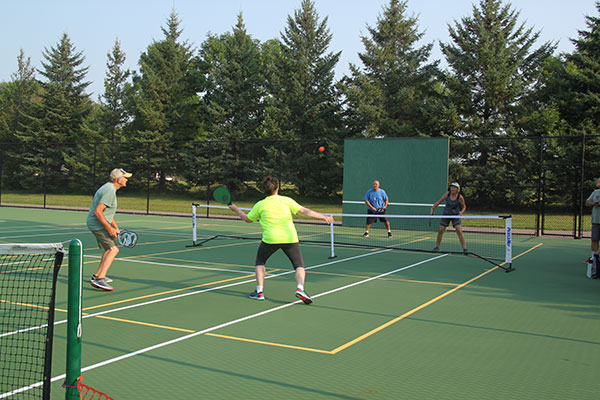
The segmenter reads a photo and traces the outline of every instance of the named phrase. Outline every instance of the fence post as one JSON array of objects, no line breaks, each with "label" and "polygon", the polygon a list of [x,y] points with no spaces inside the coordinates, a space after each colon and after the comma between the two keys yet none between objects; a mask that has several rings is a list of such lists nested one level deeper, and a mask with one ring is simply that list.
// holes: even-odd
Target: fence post
[{"label": "fence post", "polygon": [[540,236],[540,223],[542,215],[542,192],[543,158],[543,150],[544,140],[543,136],[539,136],[539,141],[538,148],[539,146],[538,155],[538,173],[537,196],[537,201],[536,224],[536,229],[535,236]]},{"label": "fence post", "polygon": [[94,153],[93,158],[92,175],[92,192],[90,193],[94,193],[97,188],[96,183],[96,175],[97,155],[97,143],[94,143]]},{"label": "fence post", "polygon": [[146,211],[146,215],[150,214],[149,213],[150,205],[150,190],[151,168],[151,163],[150,154],[151,142],[148,142],[147,151],[147,198]]},{"label": "fence post", "polygon": [[[211,171],[211,156],[212,152],[210,151],[206,151],[207,157],[208,166],[207,187],[207,205],[210,205],[211,189],[211,178],[212,180]],[[209,218],[210,216],[210,207],[206,207],[206,217]],[[212,149],[212,142],[211,144],[209,140],[208,149]]]},{"label": "fence post", "polygon": [[4,155],[4,151],[0,151],[0,207],[2,204],[2,195],[3,177],[3,165]]},{"label": "fence post", "polygon": [[47,176],[49,172],[48,147],[44,147],[45,163],[43,174],[43,208],[46,208],[47,194]]},{"label": "fence post", "polygon": [[583,223],[584,201],[584,194],[583,194],[585,178],[585,161],[586,139],[585,131],[582,135],[581,150],[580,176],[579,201],[579,213],[578,217],[579,221],[578,232],[578,238],[583,238]]}]

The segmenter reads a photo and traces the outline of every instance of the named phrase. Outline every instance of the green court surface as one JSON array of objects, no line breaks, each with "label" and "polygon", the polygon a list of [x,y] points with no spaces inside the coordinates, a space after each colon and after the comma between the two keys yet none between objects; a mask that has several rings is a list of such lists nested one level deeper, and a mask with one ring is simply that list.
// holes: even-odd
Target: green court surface
[{"label": "green court surface", "polygon": [[[281,251],[269,259],[264,302],[252,300],[246,296],[255,288],[253,263],[258,242],[250,240],[214,239],[199,247],[185,247],[191,243],[191,218],[116,214],[119,227],[136,231],[140,237],[136,248],[122,248],[108,275],[114,279],[115,292],[104,292],[91,287],[88,280],[97,267],[101,253],[85,224],[86,213],[0,207],[0,243],[64,242],[77,237],[84,243],[83,328],[83,382],[117,399],[240,399],[245,398],[282,399],[597,399],[600,392],[600,281],[585,278],[585,260],[589,255],[589,241],[513,236],[514,271],[509,274],[491,264],[471,256],[396,251],[347,247],[336,249],[337,258],[329,259],[329,246],[301,244],[307,271],[306,291],[314,297],[313,305],[299,304],[294,296],[295,284],[290,264]],[[64,388],[66,330],[65,323],[67,268],[64,264],[59,277],[53,364],[52,399],[64,399]],[[260,231],[260,225],[231,220],[198,220],[201,229],[218,233],[249,229]]]}]

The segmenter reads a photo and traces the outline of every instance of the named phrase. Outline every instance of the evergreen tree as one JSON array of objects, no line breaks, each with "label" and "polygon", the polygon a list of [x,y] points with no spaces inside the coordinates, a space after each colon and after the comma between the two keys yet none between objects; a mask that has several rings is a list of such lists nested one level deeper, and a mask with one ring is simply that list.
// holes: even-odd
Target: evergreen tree
[{"label": "evergreen tree", "polygon": [[[600,134],[600,16],[586,16],[587,30],[578,30],[579,38],[571,40],[575,46],[575,51],[566,57],[565,63],[560,71],[560,83],[568,85],[568,92],[561,91],[557,97],[561,99],[561,114],[573,129],[578,129],[588,133]],[[596,2],[596,9],[600,14],[600,2]]]},{"label": "evergreen tree", "polygon": [[282,43],[280,57],[275,60],[277,68],[277,84],[268,88],[274,97],[276,105],[287,110],[288,118],[280,123],[281,134],[287,139],[306,139],[335,137],[339,134],[336,122],[340,108],[338,94],[333,83],[335,68],[341,53],[326,53],[332,38],[327,25],[327,16],[321,22],[312,0],[303,0],[300,9],[294,11],[294,16],[288,16],[287,26],[281,36]]},{"label": "evergreen tree", "polygon": [[211,119],[211,130],[219,139],[255,139],[260,137],[259,129],[264,116],[263,99],[265,95],[264,80],[261,70],[261,60],[259,43],[248,35],[240,13],[237,23],[233,28],[232,33],[227,33],[218,37],[209,37],[203,47],[201,54],[209,69],[207,94],[204,96]]},{"label": "evergreen tree", "polygon": [[35,78],[35,68],[31,66],[31,62],[29,57],[26,58],[22,48],[17,58],[17,71],[11,75],[12,81],[4,84],[0,92],[0,142],[12,142],[16,140],[18,132],[22,132],[27,129],[28,117],[32,114],[36,104],[36,98],[39,94],[40,85]]},{"label": "evergreen tree", "polygon": [[11,75],[12,81],[0,84],[0,142],[4,143],[0,147],[0,161],[3,172],[3,182],[6,187],[18,188],[22,186],[20,170],[28,164],[27,160],[21,157],[21,153],[26,150],[25,145],[21,144],[19,138],[26,132],[30,130],[29,126],[31,117],[39,107],[39,100],[40,85],[35,78],[35,68],[31,66],[30,58],[25,56],[22,48],[17,58],[17,71]]},{"label": "evergreen tree", "polygon": [[43,69],[38,72],[48,80],[43,84],[44,90],[42,96],[43,107],[40,122],[41,127],[38,139],[56,142],[78,141],[85,140],[81,135],[81,126],[91,108],[91,101],[85,90],[91,83],[84,80],[89,67],[81,67],[85,60],[82,52],[77,52],[68,35],[64,33],[56,46],[45,50],[43,54],[45,61],[42,62]]},{"label": "evergreen tree", "polygon": [[130,75],[130,70],[123,70],[123,65],[126,59],[126,55],[121,49],[120,41],[116,38],[112,51],[107,54],[107,71],[104,83],[105,92],[100,100],[102,107],[102,119],[103,125],[102,134],[104,140],[119,141],[121,137],[124,124],[128,121],[128,116],[125,108],[126,82]]},{"label": "evergreen tree", "polygon": [[433,44],[427,44],[419,47],[418,42],[423,38],[423,33],[418,31],[418,18],[407,16],[407,1],[391,0],[389,5],[384,7],[375,27],[367,26],[368,36],[360,36],[366,51],[358,54],[364,67],[364,73],[357,65],[350,64],[351,76],[345,79],[345,92],[348,102],[349,126],[354,135],[364,135],[368,137],[386,136],[391,137],[403,136],[436,135],[441,134],[440,117],[444,110],[440,107],[442,87],[434,80],[438,72],[437,63],[427,64]]},{"label": "evergreen tree", "polygon": [[[180,43],[179,39],[182,32],[179,27],[180,21],[176,12],[172,11],[167,21],[167,27],[161,28],[164,35],[163,40],[153,42],[139,58],[140,74],[133,77],[133,101],[132,108],[133,122],[128,126],[127,135],[131,141],[157,141],[161,142],[188,141],[200,138],[204,115],[200,105],[198,94],[204,90],[199,62],[193,54],[192,46],[186,41]],[[151,162],[153,170],[147,173],[158,174],[161,191],[166,187],[166,177],[189,168],[180,158],[185,152],[165,144],[153,146]],[[145,164],[134,167],[139,170],[147,168]]]},{"label": "evergreen tree", "polygon": [[[265,133],[273,138],[311,140],[289,150],[284,155],[287,170],[294,171],[294,182],[301,194],[331,194],[337,191],[341,177],[334,176],[339,169],[334,165],[342,161],[316,153],[317,141],[342,137],[341,103],[339,91],[334,83],[334,70],[341,53],[326,53],[332,38],[327,25],[327,17],[320,21],[313,0],[303,0],[299,9],[294,11],[294,16],[288,16],[287,25],[281,36],[280,48],[271,47],[274,67],[268,69],[275,74],[267,77],[269,93],[271,97],[268,101],[264,127],[271,129]],[[313,167],[299,178],[297,171],[306,170],[305,165]]]},{"label": "evergreen tree", "polygon": [[[232,32],[218,36],[211,36],[204,42],[200,54],[208,69],[207,80],[207,88],[204,100],[210,120],[209,130],[212,138],[232,141],[256,139],[262,137],[261,128],[264,116],[265,83],[262,68],[259,42],[247,34],[242,16],[240,13]],[[257,171],[257,167],[262,164],[254,161],[264,155],[264,146],[256,143],[246,143],[239,146],[219,146],[220,158],[227,163],[222,166],[234,175],[221,181],[233,189],[240,189],[242,182],[259,180],[265,171]]]},{"label": "evergreen tree", "polygon": [[551,55],[556,46],[548,41],[537,48],[533,48],[540,35],[518,21],[520,13],[500,0],[480,0],[479,6],[473,6],[473,15],[454,22],[454,26],[449,26],[449,32],[453,43],[446,44],[442,43],[441,47],[450,68],[448,79],[448,85],[461,122],[458,135],[483,137],[509,133],[517,128],[518,119],[527,112],[520,107],[526,105],[526,99],[533,94],[538,86],[544,61]]},{"label": "evergreen tree", "polygon": [[555,49],[555,45],[548,42],[536,48],[539,33],[519,22],[519,12],[500,0],[480,0],[479,5],[473,5],[471,16],[465,17],[448,28],[453,43],[440,45],[450,68],[447,80],[447,86],[456,111],[458,126],[455,135],[460,138],[505,138],[501,141],[479,140],[455,141],[450,169],[451,178],[460,180],[471,203],[489,206],[500,199],[505,206],[508,201],[515,207],[528,203],[530,194],[517,187],[534,184],[533,179],[537,177],[536,154],[532,147],[533,141],[510,140],[506,138],[527,134],[546,134],[538,129],[552,120],[552,111],[546,112],[535,93],[541,88],[543,65]]},{"label": "evergreen tree", "polygon": [[83,126],[93,104],[85,90],[90,85],[85,79],[88,68],[82,66],[85,60],[82,53],[77,51],[66,33],[61,36],[56,46],[43,51],[42,69],[38,72],[47,79],[42,84],[39,106],[35,108],[29,116],[24,130],[16,133],[18,140],[29,145],[22,155],[27,161],[21,172],[24,184],[30,180],[42,179],[49,190],[57,189],[66,190],[70,184],[78,185],[83,182],[68,178],[78,174],[85,175],[87,171],[78,169],[74,166],[82,161],[74,146],[65,143],[79,142],[87,140]]}]

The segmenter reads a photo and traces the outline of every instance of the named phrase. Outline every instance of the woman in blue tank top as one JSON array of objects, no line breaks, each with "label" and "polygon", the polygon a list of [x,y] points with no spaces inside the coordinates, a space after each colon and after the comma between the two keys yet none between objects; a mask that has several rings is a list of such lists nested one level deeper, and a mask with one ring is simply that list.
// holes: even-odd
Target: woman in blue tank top
[{"label": "woman in blue tank top", "polygon": [[[466,204],[463,196],[459,193],[460,189],[460,185],[455,182],[450,185],[450,190],[446,193],[431,207],[430,214],[433,215],[435,208],[443,202],[445,202],[445,206],[442,215],[447,215],[458,216],[463,215],[466,210]],[[451,222],[455,229],[464,253],[468,253],[466,246],[461,224],[461,219],[456,217],[454,218],[441,218],[436,242],[436,246],[432,251],[440,251],[440,247],[443,235]]]}]

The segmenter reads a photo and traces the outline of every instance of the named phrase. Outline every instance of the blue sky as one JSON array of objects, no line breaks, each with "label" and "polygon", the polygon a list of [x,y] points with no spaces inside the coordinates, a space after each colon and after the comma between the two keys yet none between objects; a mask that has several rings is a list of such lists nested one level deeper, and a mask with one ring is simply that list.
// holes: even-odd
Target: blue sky
[{"label": "blue sky", "polygon": [[[41,67],[43,49],[55,46],[64,31],[68,34],[78,51],[83,51],[89,69],[87,80],[93,82],[88,89],[95,100],[102,92],[106,66],[106,55],[112,48],[117,36],[127,57],[126,67],[136,71],[139,56],[153,40],[162,40],[161,28],[173,8],[179,15],[183,29],[182,38],[198,46],[205,40],[207,33],[220,34],[229,31],[236,22],[237,14],[242,11],[248,34],[261,41],[279,37],[286,25],[287,17],[300,7],[301,0],[167,0],[107,0],[101,1],[63,0],[2,1],[3,22],[0,26],[0,34],[3,39],[0,43],[0,81],[9,81],[17,66],[17,57],[21,47],[37,69]],[[365,34],[367,24],[374,26],[383,6],[389,4],[389,0],[316,0],[315,4],[321,18],[328,17],[328,25],[333,36],[329,51],[343,51],[335,73],[338,79],[348,71],[348,62],[359,64],[357,53],[364,51],[359,35]],[[541,40],[558,42],[558,52],[571,52],[573,48],[569,38],[576,38],[578,30],[586,29],[585,15],[597,16],[594,0],[519,0],[512,2],[514,8],[521,11],[520,20],[541,33]],[[420,30],[425,32],[423,43],[435,42],[432,59],[442,59],[438,41],[449,42],[447,24],[471,14],[473,1],[468,0],[408,0],[409,12],[418,16]]]}]

